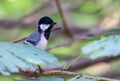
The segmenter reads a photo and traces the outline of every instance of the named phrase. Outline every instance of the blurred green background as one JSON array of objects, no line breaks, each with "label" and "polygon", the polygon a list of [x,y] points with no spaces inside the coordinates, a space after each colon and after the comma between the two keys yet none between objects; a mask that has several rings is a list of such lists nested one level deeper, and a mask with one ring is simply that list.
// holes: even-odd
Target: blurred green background
[{"label": "blurred green background", "polygon": [[[73,38],[69,38],[64,32],[64,27],[62,26],[62,22],[61,17],[58,11],[55,0],[1,0],[0,3],[0,41],[5,41],[9,42],[17,40],[25,37],[30,35],[32,31],[36,30],[37,22],[40,17],[44,16],[48,15],[47,16],[51,17],[54,21],[58,23],[58,27],[61,27],[61,30],[57,30],[53,32],[52,32],[47,48],[48,49],[52,47],[56,46],[60,44],[64,44],[61,47],[48,50],[51,53],[58,57],[63,65],[70,62],[71,61],[75,58],[79,56],[82,58],[87,57],[82,54],[81,55],[80,49],[82,46],[86,44],[90,40],[77,40],[73,42],[70,42],[70,44],[64,45],[68,41]],[[115,27],[119,27],[120,21],[120,10],[119,6],[120,2],[119,0],[60,0],[61,5],[67,22],[68,27],[75,38],[76,37],[82,37],[89,32],[86,31],[92,30],[90,32],[100,31],[98,30],[93,30],[91,29],[99,28],[103,30],[108,30]],[[78,71],[84,73],[85,73],[93,75],[98,75],[110,77],[115,78],[119,78],[120,76],[120,61],[115,61],[111,63],[100,63],[93,65],[81,70]],[[12,81],[13,78],[20,78],[20,76],[13,75],[9,77],[6,77],[0,76],[0,81]],[[116,72],[118,73],[114,74],[115,76],[111,74]],[[110,74],[112,75],[107,76],[108,73],[112,73]]]}]

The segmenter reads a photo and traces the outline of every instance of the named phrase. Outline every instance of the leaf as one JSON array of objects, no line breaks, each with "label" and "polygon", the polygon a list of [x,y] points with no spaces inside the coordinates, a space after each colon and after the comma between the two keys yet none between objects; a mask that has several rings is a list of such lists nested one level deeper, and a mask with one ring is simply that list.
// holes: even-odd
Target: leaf
[{"label": "leaf", "polygon": [[108,56],[106,57],[116,56],[120,55],[120,49],[119,51],[120,41],[120,35],[112,35],[114,36],[109,36],[105,38],[101,39],[97,41],[92,42],[92,43],[87,45],[83,47],[82,47],[81,51],[83,52],[81,53],[88,54],[89,54],[91,59],[95,59],[99,57],[103,57]]},{"label": "leaf", "polygon": [[35,47],[30,45],[26,45],[21,43],[13,43],[15,44],[11,43],[5,42],[0,42],[0,67],[1,65],[0,69],[0,73],[3,75],[10,75],[10,73],[12,73],[19,72],[19,68],[26,69],[24,68],[29,68],[33,69],[36,67],[33,65],[40,65],[42,67],[46,66],[53,67],[60,67],[60,63],[59,63],[58,59],[51,54],[49,54],[49,53],[39,49]]},{"label": "leaf", "polygon": [[100,78],[99,77],[91,78],[85,76],[79,77],[81,76],[75,76],[75,77],[67,81],[100,81]]},{"label": "leaf", "polygon": [[116,35],[120,35],[120,28],[116,28],[112,29],[102,33],[103,34],[99,34],[94,36],[95,35],[91,36],[88,36],[87,39],[88,40],[92,41],[90,40],[94,41],[98,40],[111,36]]},{"label": "leaf", "polygon": [[50,77],[42,77],[38,78],[29,80],[20,80],[14,79],[14,81],[64,81],[64,79],[62,78]]}]

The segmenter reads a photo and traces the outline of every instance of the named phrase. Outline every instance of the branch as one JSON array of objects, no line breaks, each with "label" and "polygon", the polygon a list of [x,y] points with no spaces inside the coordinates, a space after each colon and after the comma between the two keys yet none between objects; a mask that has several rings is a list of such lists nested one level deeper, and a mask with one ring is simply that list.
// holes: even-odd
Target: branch
[{"label": "branch", "polygon": [[[79,79],[81,77],[85,77],[89,79],[93,79],[97,77],[93,76],[92,76],[80,74],[75,72],[65,71],[58,70],[46,71],[41,73],[38,71],[34,72],[30,71],[26,70],[28,71],[24,70],[20,70],[20,74],[25,75],[23,76],[35,77],[48,76],[64,76],[65,77],[70,76],[74,77],[75,76],[79,76]],[[116,80],[107,78],[99,77],[99,80],[97,81],[118,81],[120,80]]]},{"label": "branch", "polygon": [[[24,16],[23,15],[20,19],[16,20],[1,19],[0,20],[0,25],[1,25],[7,28],[11,28],[16,26],[19,27],[17,26],[24,27],[30,27],[34,26],[37,21],[38,21],[39,17],[43,16],[44,15],[49,15],[57,12],[55,7],[54,6],[52,1],[48,1],[46,2],[41,6],[37,5],[39,6],[37,8],[33,8],[35,9],[25,13]],[[71,5],[68,5],[64,7],[65,12],[66,11],[70,11],[77,7],[75,4],[75,6]],[[67,4],[63,4],[63,6],[65,5]],[[27,19],[27,23],[26,21]]]},{"label": "branch", "polygon": [[[72,71],[81,70],[86,68],[92,65],[102,62],[110,62],[120,59],[120,54],[119,56],[113,57],[105,57],[99,58],[95,60],[90,59],[86,58],[81,58],[67,69],[68,71]],[[64,66],[63,64],[62,68],[49,68],[45,69],[45,71],[56,70],[60,70],[65,67]],[[66,65],[70,64],[68,63],[64,64]]]},{"label": "branch", "polygon": [[65,18],[64,13],[63,11],[59,0],[55,0],[57,8],[62,19],[62,21],[65,31],[65,32],[71,39],[73,37],[67,25],[67,22]]},{"label": "branch", "polygon": [[48,51],[59,47],[66,46],[71,44],[76,40],[74,39],[70,39],[72,40],[68,40],[67,42],[64,42],[55,46],[52,46],[46,49]]},{"label": "branch", "polygon": [[14,43],[17,43],[23,41],[28,38],[28,37],[28,36],[21,39],[13,41],[10,42]]},{"label": "branch", "polygon": [[70,66],[68,70],[71,71],[79,70],[84,69],[88,67],[97,63],[104,62],[109,62],[114,61],[120,59],[120,54],[119,56],[113,57],[107,57],[99,58],[95,60],[87,59],[89,58],[85,59],[82,59],[82,58],[72,65]]},{"label": "branch", "polygon": [[16,26],[26,27],[28,26],[32,27],[30,26],[34,26],[34,24],[32,23],[27,23],[17,20],[16,21],[14,20],[1,19],[0,20],[0,25],[2,25],[7,28],[12,28]]},{"label": "branch", "polygon": [[100,75],[102,77],[115,78],[120,77],[120,72],[116,69],[117,70],[112,70],[107,72],[107,73]]}]

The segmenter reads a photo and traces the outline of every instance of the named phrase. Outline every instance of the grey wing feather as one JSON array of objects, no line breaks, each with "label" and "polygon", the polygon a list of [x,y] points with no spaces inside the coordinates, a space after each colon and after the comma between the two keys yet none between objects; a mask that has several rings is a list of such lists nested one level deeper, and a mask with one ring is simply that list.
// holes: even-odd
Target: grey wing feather
[{"label": "grey wing feather", "polygon": [[34,31],[25,41],[26,42],[33,43],[31,44],[36,45],[36,43],[38,43],[40,39],[40,33],[38,31]]}]

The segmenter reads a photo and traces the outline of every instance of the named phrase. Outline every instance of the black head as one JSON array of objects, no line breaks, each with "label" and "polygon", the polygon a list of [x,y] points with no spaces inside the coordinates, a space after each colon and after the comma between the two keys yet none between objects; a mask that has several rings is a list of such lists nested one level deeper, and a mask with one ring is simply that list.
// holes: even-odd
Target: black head
[{"label": "black head", "polygon": [[44,31],[48,29],[50,29],[51,30],[53,26],[53,25],[57,24],[49,17],[45,16],[41,18],[38,22],[38,30],[40,30]]},{"label": "black head", "polygon": [[52,24],[53,22],[53,20],[49,17],[45,16],[41,18],[38,23],[39,25],[42,24]]}]

